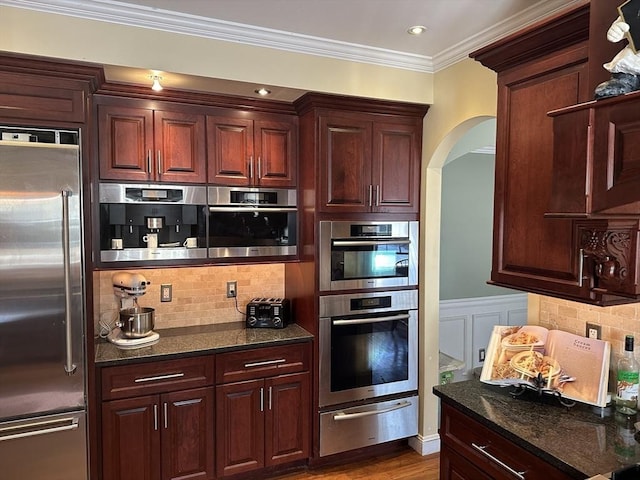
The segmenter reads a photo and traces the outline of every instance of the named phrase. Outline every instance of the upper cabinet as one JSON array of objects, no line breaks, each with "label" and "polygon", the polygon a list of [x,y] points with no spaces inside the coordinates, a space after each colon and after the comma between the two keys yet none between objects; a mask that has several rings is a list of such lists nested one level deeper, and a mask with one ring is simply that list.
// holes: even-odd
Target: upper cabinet
[{"label": "upper cabinet", "polygon": [[101,180],[115,180],[139,182],[206,183],[205,117],[201,114],[167,108],[157,109],[145,108],[124,99],[121,103],[97,104],[99,141],[98,149]]},{"label": "upper cabinet", "polygon": [[498,73],[498,89],[493,257],[491,282],[498,285],[588,303],[603,305],[635,301],[638,289],[636,253],[639,236],[637,221],[588,217],[595,211],[615,211],[622,214],[623,206],[633,194],[632,184],[638,177],[633,160],[635,131],[632,107],[618,109],[619,100],[592,102],[594,81],[592,61],[601,61],[609,52],[593,47],[590,35],[607,36],[590,21],[596,11],[601,12],[603,5],[586,2],[470,55]]},{"label": "upper cabinet", "polygon": [[209,171],[208,180],[211,184],[242,186],[290,187],[296,186],[297,145],[297,119],[292,116],[279,115],[269,116],[264,114],[251,116],[245,112],[240,112],[236,115],[207,115],[208,167]]},{"label": "upper cabinet", "polygon": [[423,105],[386,103],[363,99],[356,103],[351,99],[309,93],[297,102],[301,113],[301,130],[304,129],[304,162],[301,166],[301,174],[306,175],[302,181],[313,185],[317,198],[317,211],[325,213],[417,213],[419,209],[419,188],[422,130],[422,121],[428,107]]}]

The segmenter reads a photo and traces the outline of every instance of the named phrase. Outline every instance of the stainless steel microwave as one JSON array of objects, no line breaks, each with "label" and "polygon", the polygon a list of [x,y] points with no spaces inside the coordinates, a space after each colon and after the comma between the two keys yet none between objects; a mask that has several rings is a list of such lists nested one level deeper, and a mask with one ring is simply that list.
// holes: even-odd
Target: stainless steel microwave
[{"label": "stainless steel microwave", "polygon": [[236,258],[270,256],[291,256],[297,253],[297,198],[295,189],[269,189],[271,188],[209,186],[207,190],[208,195],[209,215],[208,253],[210,258]]},{"label": "stainless steel microwave", "polygon": [[352,290],[372,288],[405,287],[418,285],[418,246],[419,230],[417,221],[321,221],[319,228],[320,244],[319,267],[320,291]]}]

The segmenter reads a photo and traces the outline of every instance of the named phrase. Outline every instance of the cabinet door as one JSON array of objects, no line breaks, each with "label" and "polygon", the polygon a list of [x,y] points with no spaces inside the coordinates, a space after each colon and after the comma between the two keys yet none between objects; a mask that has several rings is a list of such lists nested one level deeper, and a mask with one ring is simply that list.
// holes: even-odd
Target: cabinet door
[{"label": "cabinet door", "polygon": [[267,466],[279,464],[308,458],[310,449],[310,393],[309,372],[280,376],[266,380],[267,396],[267,412],[265,418],[265,462]]},{"label": "cabinet door", "polygon": [[160,181],[182,183],[206,183],[206,175],[205,121],[203,115],[196,115],[182,112],[156,111],[154,114],[155,154],[155,178]]},{"label": "cabinet door", "polygon": [[492,477],[486,474],[473,464],[450,448],[445,444],[441,444],[440,457],[440,480],[492,480]]},{"label": "cabinet door", "polygon": [[214,478],[214,398],[213,387],[181,391],[162,395],[161,399],[162,411],[162,480],[188,479],[193,480],[208,480]]},{"label": "cabinet door", "polygon": [[254,174],[253,161],[253,120],[249,119],[218,116],[207,116],[206,123],[207,127],[208,173],[208,182],[213,184],[246,186],[250,184]]},{"label": "cabinet door", "polygon": [[219,477],[255,470],[264,466],[264,380],[247,381],[216,386],[216,472]]},{"label": "cabinet door", "polygon": [[491,280],[497,284],[542,293],[547,293],[574,298],[591,298],[590,287],[581,277],[582,261],[571,220],[556,218],[545,218],[551,196],[553,160],[553,122],[546,112],[577,103],[586,98],[586,49],[572,47],[500,74],[498,80],[498,100],[494,221],[494,247]]},{"label": "cabinet door", "polygon": [[153,110],[116,106],[98,105],[98,114],[100,179],[108,180],[120,180],[145,182],[153,179],[153,165],[152,159],[154,147],[153,140]]},{"label": "cabinet door", "polygon": [[319,210],[323,212],[369,212],[372,201],[373,189],[371,182],[371,152],[372,122],[354,118],[334,116],[321,116],[320,121],[320,143],[319,147],[320,169],[320,199]]},{"label": "cabinet door", "polygon": [[372,180],[374,191],[373,210],[379,212],[419,212],[420,160],[419,155],[420,150],[421,132],[413,125],[409,125],[386,123],[374,123],[373,130],[373,149]]},{"label": "cabinet door", "polygon": [[297,132],[295,122],[256,120],[254,126],[255,182],[262,186],[275,187],[295,187],[296,177],[297,143]]},{"label": "cabinet door", "polygon": [[102,403],[102,436],[103,480],[160,480],[160,436],[158,410],[158,396],[146,396],[136,398],[110,401]]}]

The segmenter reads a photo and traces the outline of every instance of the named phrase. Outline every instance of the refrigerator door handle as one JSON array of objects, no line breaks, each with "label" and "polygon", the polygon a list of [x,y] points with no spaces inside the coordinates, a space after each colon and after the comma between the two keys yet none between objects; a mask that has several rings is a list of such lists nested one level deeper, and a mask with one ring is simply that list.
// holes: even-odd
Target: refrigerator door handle
[{"label": "refrigerator door handle", "polygon": [[71,290],[71,277],[70,268],[71,270],[69,223],[69,197],[72,192],[63,190],[62,193],[62,241],[64,272],[65,317],[65,347],[66,354],[65,371],[69,376],[76,373],[77,367],[73,362],[72,339]]},{"label": "refrigerator door handle", "polygon": [[53,421],[37,422],[27,424],[23,424],[19,426],[9,427],[0,429],[0,442],[5,441],[28,437],[64,431],[77,429],[79,420],[78,417],[70,417]]}]

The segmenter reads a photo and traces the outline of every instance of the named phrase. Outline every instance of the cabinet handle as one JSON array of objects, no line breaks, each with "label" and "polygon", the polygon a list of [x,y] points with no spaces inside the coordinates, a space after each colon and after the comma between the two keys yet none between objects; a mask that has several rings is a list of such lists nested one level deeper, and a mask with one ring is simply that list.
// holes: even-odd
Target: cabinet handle
[{"label": "cabinet handle", "polygon": [[184,377],[186,375],[185,374],[181,372],[182,373],[178,373],[162,375],[150,377],[144,377],[138,378],[134,380],[135,383],[139,383],[155,381],[168,379]]},{"label": "cabinet handle", "polygon": [[262,178],[261,167],[261,158],[262,157],[258,156],[257,163],[257,176],[258,180]]},{"label": "cabinet handle", "polygon": [[375,206],[377,207],[379,206],[380,196],[380,187],[381,186],[377,185],[375,187]]},{"label": "cabinet handle", "polygon": [[580,257],[579,260],[579,273],[578,271],[579,279],[579,287],[582,287],[584,278],[583,279],[584,261],[584,249],[580,249],[579,252]]},{"label": "cabinet handle", "polygon": [[153,407],[154,411],[154,430],[158,431],[158,405],[156,404],[155,403]]},{"label": "cabinet handle", "polygon": [[262,386],[260,389],[260,411],[263,412],[264,410],[264,389]]},{"label": "cabinet handle", "polygon": [[253,156],[250,156],[248,165],[249,167],[249,179],[253,179]]},{"label": "cabinet handle", "polygon": [[149,175],[152,171],[152,151],[150,148],[147,153],[147,171]]},{"label": "cabinet handle", "polygon": [[368,206],[371,207],[372,205],[373,185],[369,185],[368,188]]},{"label": "cabinet handle", "polygon": [[272,388],[270,385],[269,390],[268,405],[268,409],[271,410],[272,410]]},{"label": "cabinet handle", "polygon": [[168,411],[167,402],[164,402],[163,405],[164,424],[164,428],[167,429],[168,427]]},{"label": "cabinet handle", "polygon": [[472,447],[484,455],[521,480],[525,480],[525,476],[526,471],[519,472],[515,470],[485,450],[489,446],[480,446],[472,442]]},{"label": "cabinet handle", "polygon": [[248,368],[260,366],[272,365],[276,364],[285,363],[287,359],[277,359],[275,360],[270,360],[247,363],[244,364],[244,368]]},{"label": "cabinet handle", "polygon": [[159,149],[157,152],[157,171],[158,175],[162,175],[162,161],[161,152]]}]

